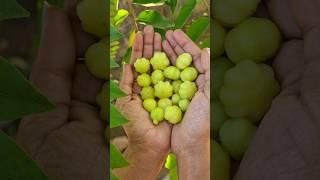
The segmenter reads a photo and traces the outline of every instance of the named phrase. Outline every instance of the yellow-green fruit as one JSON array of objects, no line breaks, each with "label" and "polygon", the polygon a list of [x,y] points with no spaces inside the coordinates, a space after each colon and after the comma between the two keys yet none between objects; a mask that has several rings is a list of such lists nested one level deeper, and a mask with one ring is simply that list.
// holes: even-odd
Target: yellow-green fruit
[{"label": "yellow-green fruit", "polygon": [[96,77],[102,79],[108,79],[109,74],[108,70],[107,59],[107,51],[109,51],[107,44],[103,43],[103,41],[101,41],[99,42],[94,44],[89,47],[86,52],[85,57],[85,62],[90,72]]},{"label": "yellow-green fruit", "polygon": [[107,106],[109,101],[108,98],[108,83],[105,83],[102,88],[100,92],[96,98],[96,100],[97,104],[100,106],[100,114],[102,119],[106,121],[107,120],[108,110],[108,106]]},{"label": "yellow-green fruit", "polygon": [[216,141],[212,140],[210,146],[212,147],[210,148],[212,161],[211,162],[211,179],[214,180],[230,180],[230,173],[231,165],[231,161],[229,157],[224,151],[221,147]]},{"label": "yellow-green fruit", "polygon": [[143,107],[149,112],[150,112],[157,107],[157,101],[156,103],[155,99],[147,99],[143,101]]},{"label": "yellow-green fruit", "polygon": [[214,59],[216,57],[220,56],[224,51],[224,45],[226,33],[226,31],[218,22],[214,21],[213,22],[213,37],[216,37],[211,39],[213,39],[213,45],[212,50]]},{"label": "yellow-green fruit", "polygon": [[179,94],[174,94],[171,98],[172,104],[177,105],[179,103],[180,99],[180,98]]},{"label": "yellow-green fruit", "polygon": [[94,35],[101,38],[106,37],[107,35],[108,26],[107,21],[109,17],[108,10],[108,5],[109,1],[105,0],[81,0],[77,6],[77,13],[81,21],[82,26],[85,31]]},{"label": "yellow-green fruit", "polygon": [[180,88],[180,86],[182,82],[181,80],[177,80],[172,82],[173,91],[174,93],[178,93]]},{"label": "yellow-green fruit", "polygon": [[158,124],[160,122],[164,119],[164,110],[162,108],[158,107],[157,107],[151,111],[150,116],[153,121],[154,124]]},{"label": "yellow-green fruit", "polygon": [[189,66],[190,66],[190,65],[192,62],[192,56],[188,53],[184,53],[180,55],[179,56],[176,61],[176,66],[180,69],[182,70]]},{"label": "yellow-green fruit", "polygon": [[178,105],[180,109],[184,112],[186,112],[187,109],[190,103],[191,102],[187,99],[183,99],[179,101]]},{"label": "yellow-green fruit", "polygon": [[151,98],[155,98],[154,92],[154,88],[150,86],[149,86],[142,88],[142,89],[140,93],[141,96],[143,100]]},{"label": "yellow-green fruit", "polygon": [[151,58],[150,62],[154,70],[163,70],[168,66],[169,66],[170,63],[168,58],[165,53],[161,52],[155,52],[153,57]]},{"label": "yellow-green fruit", "polygon": [[137,82],[139,86],[143,87],[150,86],[151,82],[151,78],[148,74],[144,73],[140,75],[137,77]]},{"label": "yellow-green fruit", "polygon": [[198,74],[197,70],[195,68],[191,67],[188,67],[186,68],[182,71],[180,77],[181,75],[181,80],[184,81],[193,81],[197,78]]},{"label": "yellow-green fruit", "polygon": [[178,80],[180,77],[180,71],[177,67],[173,66],[170,66],[166,68],[165,69],[163,73],[166,78],[173,80]]},{"label": "yellow-green fruit", "polygon": [[152,82],[153,84],[157,84],[159,82],[164,80],[164,76],[162,71],[160,70],[154,70],[151,75]]},{"label": "yellow-green fruit", "polygon": [[164,99],[160,99],[158,102],[158,107],[159,107],[165,110],[167,107],[172,105],[172,103],[170,99],[168,98],[162,98]]},{"label": "yellow-green fruit", "polygon": [[168,98],[172,96],[173,92],[173,88],[169,82],[165,82],[161,81],[154,86],[155,90],[155,96],[161,99],[164,98]]},{"label": "yellow-green fruit", "polygon": [[186,81],[184,82],[180,85],[179,94],[182,99],[192,99],[192,98],[196,92],[197,91],[197,87],[195,83],[194,82]]},{"label": "yellow-green fruit", "polygon": [[138,58],[134,64],[135,70],[140,73],[144,73],[148,72],[150,68],[150,64],[149,60],[148,60],[145,58],[140,58],[139,60]]},{"label": "yellow-green fruit", "polygon": [[164,114],[165,119],[171,123],[171,124],[175,124],[181,121],[182,119],[182,112],[178,106],[170,106],[165,109],[165,116]]}]

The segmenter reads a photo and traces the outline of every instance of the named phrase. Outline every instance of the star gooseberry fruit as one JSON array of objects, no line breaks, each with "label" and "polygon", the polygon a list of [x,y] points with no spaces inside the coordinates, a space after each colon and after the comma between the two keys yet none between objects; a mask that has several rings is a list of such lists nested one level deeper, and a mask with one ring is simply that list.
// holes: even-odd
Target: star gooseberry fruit
[{"label": "star gooseberry fruit", "polygon": [[177,67],[173,66],[168,66],[170,67],[165,68],[163,73],[166,78],[173,80],[178,80],[180,77],[180,71]]},{"label": "star gooseberry fruit", "polygon": [[107,21],[109,17],[108,10],[108,5],[109,1],[105,0],[82,0],[77,6],[77,13],[81,22],[82,26],[85,31],[94,35],[100,38],[106,37],[107,35],[107,30],[108,26]]},{"label": "star gooseberry fruit", "polygon": [[186,112],[187,109],[190,103],[191,102],[187,99],[183,99],[179,101],[178,104],[179,108],[184,112]]},{"label": "star gooseberry fruit", "polygon": [[149,112],[150,112],[157,107],[157,102],[153,99],[147,99],[143,101],[143,107]]},{"label": "star gooseberry fruit", "polygon": [[180,98],[179,94],[174,94],[171,98],[172,104],[178,105],[177,104],[179,103],[180,99]]},{"label": "star gooseberry fruit", "polygon": [[90,46],[86,52],[85,57],[85,62],[89,71],[96,77],[102,79],[106,79],[108,78],[108,74],[107,55],[108,48],[106,43],[104,43],[104,39],[101,41]]},{"label": "star gooseberry fruit", "polygon": [[151,111],[150,116],[153,121],[154,124],[158,124],[160,122],[164,119],[164,110],[162,108],[158,107],[157,107]]},{"label": "star gooseberry fruit", "polygon": [[162,98],[164,99],[160,99],[158,102],[158,107],[163,108],[161,109],[166,109],[167,107],[172,105],[172,103],[170,99],[168,98]]},{"label": "star gooseberry fruit", "polygon": [[190,65],[192,62],[192,58],[190,54],[188,53],[184,53],[180,55],[179,56],[176,61],[176,66],[180,69],[182,70],[189,66],[190,66]]},{"label": "star gooseberry fruit", "polygon": [[197,78],[198,74],[197,70],[194,68],[192,67],[188,67],[184,69],[181,73],[181,80],[184,81],[193,81]]},{"label": "star gooseberry fruit", "polygon": [[161,99],[162,98],[168,98],[172,96],[173,92],[173,88],[170,83],[171,82],[165,81],[167,82],[160,81],[159,83],[154,86],[155,90],[155,96]]},{"label": "star gooseberry fruit", "polygon": [[174,93],[178,93],[180,88],[180,86],[182,82],[181,80],[177,80],[172,82],[173,91]]},{"label": "star gooseberry fruit", "polygon": [[154,90],[154,88],[150,86],[146,86],[148,87],[143,87],[140,93],[141,96],[143,100],[153,98],[155,97]]},{"label": "star gooseberry fruit", "polygon": [[170,63],[168,58],[166,54],[162,52],[155,52],[153,57],[151,58],[150,62],[154,70],[163,70],[168,66],[169,66]]},{"label": "star gooseberry fruit", "polygon": [[162,71],[160,70],[156,70],[152,72],[151,76],[152,82],[153,84],[157,84],[159,82],[164,80],[164,76]]},{"label": "star gooseberry fruit", "polygon": [[180,85],[179,94],[181,98],[186,99],[192,99],[192,98],[197,90],[197,87],[195,83],[194,82],[186,81],[184,82]]},{"label": "star gooseberry fruit", "polygon": [[140,73],[144,73],[148,72],[150,68],[150,64],[149,60],[148,60],[145,58],[140,58],[139,60],[138,58],[134,64],[135,70]]},{"label": "star gooseberry fruit", "polygon": [[144,73],[140,75],[137,77],[137,82],[139,86],[145,87],[150,85],[151,83],[151,77],[146,73]]},{"label": "star gooseberry fruit", "polygon": [[182,117],[182,112],[178,106],[170,106],[165,109],[165,116],[164,114],[165,119],[169,121],[171,124],[175,124],[181,121]]}]

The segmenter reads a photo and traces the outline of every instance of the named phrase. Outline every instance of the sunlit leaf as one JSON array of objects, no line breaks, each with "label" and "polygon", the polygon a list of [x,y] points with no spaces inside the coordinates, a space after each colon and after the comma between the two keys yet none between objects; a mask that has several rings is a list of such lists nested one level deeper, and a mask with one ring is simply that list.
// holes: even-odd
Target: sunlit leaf
[{"label": "sunlit leaf", "polygon": [[138,22],[142,24],[151,25],[156,28],[165,29],[167,29],[173,27],[173,24],[159,13],[158,11],[150,10],[145,10],[141,12],[140,13],[137,17]]},{"label": "sunlit leaf", "polygon": [[0,5],[0,21],[2,20],[18,18],[26,17],[30,16],[30,13],[25,9],[15,0],[1,0]]},{"label": "sunlit leaf", "polygon": [[164,4],[165,4],[165,0],[133,0],[134,5],[135,4],[137,4],[147,7],[160,6]]},{"label": "sunlit leaf", "polygon": [[175,28],[180,29],[178,28],[182,28],[187,21],[188,19],[191,15],[196,5],[196,0],[184,0],[183,6],[182,7],[178,14],[177,18],[175,20],[176,24],[175,22]]},{"label": "sunlit leaf", "polygon": [[121,33],[120,33],[116,27],[112,26],[110,26],[110,42],[116,41],[122,39],[123,37]]},{"label": "sunlit leaf", "polygon": [[128,17],[129,13],[128,11],[124,9],[119,9],[121,10],[118,10],[116,16],[113,18],[114,22],[115,27],[116,26],[120,26],[124,20]]},{"label": "sunlit leaf", "polygon": [[170,9],[173,15],[174,13],[175,15],[176,8],[178,1],[179,0],[166,0],[166,3],[169,7],[170,5]]},{"label": "sunlit leaf", "polygon": [[129,162],[126,160],[125,159],[119,150],[111,143],[110,144],[110,163],[111,169],[125,167],[129,165]]},{"label": "sunlit leaf", "polygon": [[128,121],[125,117],[124,119],[123,115],[114,107],[115,106],[111,104],[110,107],[110,128],[115,128],[123,125],[129,122]]},{"label": "sunlit leaf", "polygon": [[210,25],[210,19],[207,17],[199,17],[199,18],[192,22],[192,23],[188,29],[187,31],[187,35],[194,41],[198,40],[208,29]]},{"label": "sunlit leaf", "polygon": [[19,71],[11,64],[1,57],[0,58],[0,81],[2,84],[0,87],[0,120],[14,120],[21,117],[35,113],[45,112],[53,109],[54,105],[50,103],[48,99],[35,90],[31,85]]},{"label": "sunlit leaf", "polygon": [[120,67],[118,63],[113,59],[110,59],[110,67],[111,69]]},{"label": "sunlit leaf", "polygon": [[48,177],[43,173],[39,167],[26,153],[21,150],[19,146],[17,146],[15,142],[9,137],[0,130],[0,155],[1,159],[0,168],[0,179],[3,180],[20,180],[24,179],[37,180],[49,180],[49,177]]},{"label": "sunlit leaf", "polygon": [[111,174],[110,172],[110,180],[118,180],[120,179],[116,177],[113,173],[111,169],[110,170]]},{"label": "sunlit leaf", "polygon": [[200,43],[200,48],[210,48],[210,38],[208,38],[204,40]]},{"label": "sunlit leaf", "polygon": [[110,80],[110,101],[112,101],[120,97],[123,97],[127,95],[121,90],[116,82],[112,80]]},{"label": "sunlit leaf", "polygon": [[131,56],[132,50],[132,48],[128,48],[123,58],[122,62],[126,63],[130,63]]},{"label": "sunlit leaf", "polygon": [[177,162],[176,157],[174,154],[170,153],[167,157],[166,161],[165,166],[169,171],[169,179],[172,180],[178,180],[177,166]]}]

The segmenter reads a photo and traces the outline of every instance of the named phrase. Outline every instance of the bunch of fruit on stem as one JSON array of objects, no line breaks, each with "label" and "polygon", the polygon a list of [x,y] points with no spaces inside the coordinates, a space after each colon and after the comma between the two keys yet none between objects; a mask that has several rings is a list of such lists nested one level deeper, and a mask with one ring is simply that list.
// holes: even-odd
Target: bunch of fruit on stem
[{"label": "bunch of fruit on stem", "polygon": [[213,69],[212,73],[213,81],[213,100],[211,103],[211,126],[214,136],[211,149],[212,151],[213,163],[211,166],[213,179],[226,180],[230,179],[230,169],[231,159],[240,161],[247,149],[254,135],[258,125],[270,107],[273,99],[280,90],[278,83],[275,78],[273,69],[268,65],[262,63],[272,58],[280,47],[282,41],[281,34],[276,25],[268,19],[251,17],[255,12],[261,0],[215,0],[213,3],[213,12],[214,16],[213,25]]},{"label": "bunch of fruit on stem", "polygon": [[167,55],[163,52],[155,52],[153,57],[149,60],[145,58],[140,58],[135,61],[134,65],[136,72],[140,73],[137,79],[138,85],[142,88],[140,92],[141,97],[143,100],[143,106],[150,114],[150,118],[155,125],[164,120],[166,120],[172,124],[179,123],[183,117],[183,113],[187,111],[188,106],[197,89],[195,81],[198,75],[197,70],[191,66],[192,62],[192,58],[190,54],[186,53],[182,54],[177,58],[175,66],[171,65]]}]

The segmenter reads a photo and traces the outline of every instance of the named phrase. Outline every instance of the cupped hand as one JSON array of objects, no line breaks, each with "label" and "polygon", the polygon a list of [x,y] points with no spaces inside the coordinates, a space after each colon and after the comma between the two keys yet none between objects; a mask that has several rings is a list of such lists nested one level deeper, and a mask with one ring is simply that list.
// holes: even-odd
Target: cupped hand
[{"label": "cupped hand", "polygon": [[[130,64],[125,64],[123,68],[123,73],[120,85],[121,89],[129,95],[118,99],[116,103],[117,109],[129,120],[128,124],[123,126],[128,137],[129,144],[127,149],[124,154],[131,163],[130,167],[116,170],[116,174],[123,179],[131,178],[132,179],[145,179],[153,179],[159,172],[170,148],[171,127],[167,122],[163,121],[159,125],[155,126],[149,117],[149,113],[143,108],[141,99],[139,95],[139,89],[136,80],[137,74],[134,70],[133,65],[138,58],[144,57],[149,59],[153,56],[154,52],[161,51],[162,47],[161,42],[162,42],[160,34],[154,32],[154,29],[150,26],[146,26],[143,32],[137,32],[133,46],[132,54]],[[137,159],[138,156],[150,162],[143,163],[141,159]],[[146,168],[140,172],[139,168]]]},{"label": "cupped hand", "polygon": [[95,104],[95,99],[101,88],[102,82],[91,75],[88,71],[83,61],[77,61],[78,58],[83,58],[83,54],[89,45],[96,41],[96,39],[82,31],[79,19],[77,19],[75,11],[76,0],[67,0],[65,11],[52,7],[45,7],[44,21],[42,38],[37,59],[34,64],[30,79],[35,88],[36,88],[52,102],[57,106],[53,111],[30,116],[25,118],[21,121],[17,136],[17,142],[39,165],[51,179],[68,180],[82,180],[89,179],[103,180],[108,179],[109,175],[108,158],[107,152],[108,148],[107,142],[104,137],[104,133],[106,126],[99,117],[99,109]]},{"label": "cupped hand", "polygon": [[241,163],[240,168],[235,178],[237,180],[242,180],[269,179],[280,180],[285,179],[298,180],[302,179],[315,180],[320,177],[320,135],[319,131],[320,127],[320,114],[319,110],[320,106],[320,47],[320,21],[319,16],[320,0],[303,1],[297,0],[285,0],[280,2],[276,0],[266,0],[265,2],[268,6],[268,10],[272,17],[280,27],[285,35],[289,39],[283,45],[273,62],[273,66],[277,76],[281,84],[281,92],[275,99],[269,111],[264,118],[261,123],[253,141]]}]

